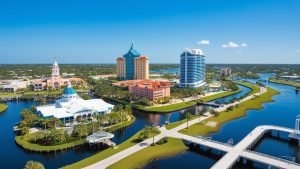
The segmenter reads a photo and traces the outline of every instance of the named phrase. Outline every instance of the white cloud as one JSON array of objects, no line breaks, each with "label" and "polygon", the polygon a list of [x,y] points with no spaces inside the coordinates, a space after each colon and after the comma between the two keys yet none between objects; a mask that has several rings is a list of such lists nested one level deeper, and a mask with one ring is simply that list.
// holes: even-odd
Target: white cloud
[{"label": "white cloud", "polygon": [[239,46],[243,47],[247,47],[247,44],[245,43],[243,43]]},{"label": "white cloud", "polygon": [[242,43],[240,46],[239,44],[232,42],[230,42],[226,44],[222,44],[222,47],[225,48],[234,48],[247,47],[247,44],[246,43]]},{"label": "white cloud", "polygon": [[200,45],[209,45],[210,43],[210,41],[208,40],[202,40],[197,43]]}]

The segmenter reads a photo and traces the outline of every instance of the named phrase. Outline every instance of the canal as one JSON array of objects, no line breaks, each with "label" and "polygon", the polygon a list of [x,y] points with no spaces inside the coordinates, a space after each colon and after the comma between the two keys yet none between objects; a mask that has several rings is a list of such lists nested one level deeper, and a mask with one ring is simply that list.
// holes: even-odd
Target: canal
[{"label": "canal", "polygon": [[[0,114],[0,148],[2,153],[0,155],[1,168],[22,168],[28,160],[34,160],[42,162],[47,168],[57,168],[65,165],[70,164],[90,156],[102,150],[101,148],[95,147],[83,146],[61,152],[51,153],[35,153],[24,150],[16,145],[14,141],[13,126],[16,123],[20,120],[19,112],[24,108],[28,108],[35,104],[34,102],[8,102],[9,108],[4,112]],[[226,142],[228,140],[232,138],[236,144],[239,141],[250,131],[257,125],[266,124],[274,124],[293,128],[295,116],[300,113],[299,104],[299,95],[294,91],[292,87],[268,83],[266,84],[278,90],[282,93],[274,97],[275,102],[264,104],[264,109],[258,110],[248,111],[248,115],[242,118],[229,122],[222,126],[221,130],[217,133],[209,135],[215,140]],[[115,136],[114,141],[117,143],[121,143],[130,137],[146,125],[158,125],[162,124],[166,121],[174,122],[182,119],[185,117],[185,113],[190,112],[194,114],[198,114],[206,110],[207,106],[196,106],[180,111],[163,114],[148,114],[140,112],[133,112],[137,120],[130,126],[122,130],[115,131]],[[201,166],[201,168],[210,168],[216,161],[219,158],[209,154],[204,154],[196,150],[190,150],[172,157],[156,160],[145,166],[145,168],[153,169],[164,168],[192,168]],[[222,101],[229,101],[235,98],[237,98],[250,92],[250,89],[242,86],[239,86],[243,92],[222,99]],[[295,147],[291,148],[281,152],[283,153],[277,156],[289,156],[294,155],[299,159],[299,155],[295,155],[295,151],[297,151]],[[261,152],[273,155],[272,151],[268,152],[267,144],[263,140],[257,149]],[[270,138],[272,139],[266,139],[266,142],[274,142],[275,145],[278,140]]]}]

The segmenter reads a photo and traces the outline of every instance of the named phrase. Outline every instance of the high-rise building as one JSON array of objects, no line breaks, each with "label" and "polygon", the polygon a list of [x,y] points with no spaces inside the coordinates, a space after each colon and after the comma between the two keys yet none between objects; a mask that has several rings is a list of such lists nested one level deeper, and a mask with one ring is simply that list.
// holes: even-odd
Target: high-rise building
[{"label": "high-rise building", "polygon": [[149,68],[148,57],[146,56],[143,56],[135,58],[135,63],[134,67],[135,71],[134,74],[135,79],[148,79],[149,73]]},{"label": "high-rise building", "polygon": [[125,58],[123,57],[118,57],[117,60],[117,78],[121,79],[125,79],[126,75],[125,60]]},{"label": "high-rise building", "polygon": [[179,87],[185,87],[194,88],[199,87],[205,84],[204,79],[205,81],[205,57],[202,50],[200,49],[186,49],[180,56],[180,82]]},{"label": "high-rise building", "polygon": [[122,57],[118,57],[117,60],[117,77],[121,79],[131,80],[138,79],[148,79],[149,73],[148,58],[145,56],[141,56],[141,54],[135,50],[134,46],[133,42],[128,52]]}]

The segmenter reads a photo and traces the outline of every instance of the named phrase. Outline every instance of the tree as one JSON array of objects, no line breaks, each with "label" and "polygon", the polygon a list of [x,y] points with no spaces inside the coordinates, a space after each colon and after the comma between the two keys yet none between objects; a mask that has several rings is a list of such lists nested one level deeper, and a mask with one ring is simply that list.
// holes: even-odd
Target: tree
[{"label": "tree", "polygon": [[21,132],[21,134],[25,135],[29,133],[29,129],[30,129],[28,126],[27,122],[23,120],[22,120],[19,125],[20,126],[18,126]]},{"label": "tree", "polygon": [[42,163],[35,161],[28,161],[25,166],[24,169],[45,169],[44,165]]},{"label": "tree", "polygon": [[78,124],[80,125],[76,125],[74,128],[74,132],[73,130],[74,135],[79,137],[81,139],[83,137],[87,136],[88,135],[88,131],[87,126],[83,124]]},{"label": "tree", "polygon": [[189,125],[188,123],[191,118],[192,118],[192,114],[188,112],[187,112],[185,116],[185,117],[187,121],[187,127],[188,129]]}]

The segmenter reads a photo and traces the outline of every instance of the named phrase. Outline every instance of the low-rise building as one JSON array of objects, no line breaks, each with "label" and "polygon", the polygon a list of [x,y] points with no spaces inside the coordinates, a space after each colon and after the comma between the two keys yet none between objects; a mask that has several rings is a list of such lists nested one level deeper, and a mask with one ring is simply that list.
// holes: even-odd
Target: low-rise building
[{"label": "low-rise building", "polygon": [[54,104],[44,105],[46,106],[40,106],[36,107],[38,113],[42,115],[42,117],[47,118],[49,118],[54,117],[59,119],[63,122],[65,123],[69,123],[73,122],[78,118],[86,118],[90,117],[94,114],[105,114],[110,113],[114,106],[108,103],[107,103],[101,99],[97,99],[85,100],[79,97],[76,92],[72,87],[70,83],[69,83],[67,87],[64,89],[63,94],[61,99],[56,100]]},{"label": "low-rise building", "polygon": [[1,90],[4,92],[15,92],[20,89],[24,89],[28,87],[29,83],[28,81],[16,80],[2,80],[4,81],[0,81]]},{"label": "low-rise building", "polygon": [[139,97],[146,98],[151,101],[153,101],[159,98],[166,97],[170,96],[170,82],[168,81],[162,81],[144,80],[140,80],[142,81],[138,81],[133,84],[129,84],[128,88],[129,92],[130,93],[134,94],[134,95]]},{"label": "low-rise building", "polygon": [[220,76],[222,77],[226,77],[231,76],[231,73],[232,71],[230,67],[225,67],[227,68],[221,68],[220,71]]}]

